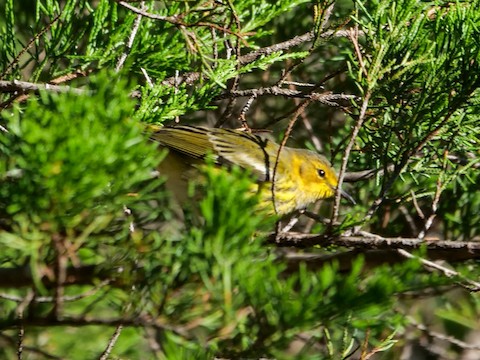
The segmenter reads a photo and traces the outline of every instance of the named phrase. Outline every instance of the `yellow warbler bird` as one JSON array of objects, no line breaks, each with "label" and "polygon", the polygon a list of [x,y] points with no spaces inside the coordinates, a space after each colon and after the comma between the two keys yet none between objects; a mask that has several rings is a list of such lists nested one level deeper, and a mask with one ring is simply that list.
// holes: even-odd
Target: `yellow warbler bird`
[{"label": "yellow warbler bird", "polygon": [[[324,156],[309,150],[284,147],[279,151],[280,145],[269,139],[253,134],[237,130],[215,128],[184,126],[167,127],[149,126],[152,131],[150,137],[175,153],[195,159],[202,159],[210,153],[218,163],[230,163],[251,170],[257,178],[258,184],[257,190],[260,197],[259,207],[263,209],[273,209],[276,214],[283,215],[305,208],[310,204],[318,200],[334,196],[338,182],[337,176],[329,161]],[[163,161],[167,167],[179,167],[168,158]],[[353,198],[341,189],[342,196],[353,202]],[[169,169],[164,170],[169,173]]]}]

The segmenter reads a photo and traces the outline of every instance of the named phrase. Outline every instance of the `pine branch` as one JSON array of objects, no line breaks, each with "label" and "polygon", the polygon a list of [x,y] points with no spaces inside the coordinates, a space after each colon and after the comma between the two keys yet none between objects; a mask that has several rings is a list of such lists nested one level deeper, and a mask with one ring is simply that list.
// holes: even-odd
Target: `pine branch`
[{"label": "pine branch", "polygon": [[[264,56],[270,55],[276,52],[288,50],[307,42],[314,40],[315,36],[314,32],[312,31],[293,38],[289,40],[268,46],[251,52],[245,55],[239,57],[238,61],[240,65],[246,65],[251,63],[261,57]],[[202,78],[202,74],[195,72],[188,72],[178,76],[172,76],[162,81],[162,84],[172,86],[178,86],[183,83],[189,85],[190,85]],[[320,37],[326,39],[333,37],[347,37],[349,33],[349,30],[328,30],[321,34]],[[359,32],[360,36],[364,32]]]}]

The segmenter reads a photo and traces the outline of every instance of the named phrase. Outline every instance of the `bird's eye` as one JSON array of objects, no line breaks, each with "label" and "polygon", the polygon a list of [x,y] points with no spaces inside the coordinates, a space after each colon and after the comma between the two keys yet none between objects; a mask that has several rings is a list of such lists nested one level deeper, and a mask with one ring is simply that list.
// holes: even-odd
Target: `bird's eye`
[{"label": "bird's eye", "polygon": [[318,169],[317,171],[319,176],[322,178],[325,177],[325,171],[321,169]]}]

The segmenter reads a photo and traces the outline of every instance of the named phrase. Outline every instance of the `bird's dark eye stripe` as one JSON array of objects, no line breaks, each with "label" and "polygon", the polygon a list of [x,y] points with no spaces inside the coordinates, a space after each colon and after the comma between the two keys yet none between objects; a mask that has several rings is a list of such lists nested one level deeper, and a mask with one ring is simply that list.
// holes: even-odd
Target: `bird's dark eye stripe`
[{"label": "bird's dark eye stripe", "polygon": [[322,169],[318,169],[317,171],[319,176],[323,178],[325,175],[325,171]]}]

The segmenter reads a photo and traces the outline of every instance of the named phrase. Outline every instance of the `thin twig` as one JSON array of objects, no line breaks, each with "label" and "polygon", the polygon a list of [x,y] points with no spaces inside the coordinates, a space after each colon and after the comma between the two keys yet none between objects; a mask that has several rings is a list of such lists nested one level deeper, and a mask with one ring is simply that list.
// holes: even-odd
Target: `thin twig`
[{"label": "thin twig", "polygon": [[358,96],[346,94],[340,94],[308,92],[300,91],[299,90],[282,88],[278,86],[273,86],[271,87],[241,90],[232,90],[226,91],[215,97],[215,100],[220,100],[228,98],[249,97],[254,96],[256,97],[269,95],[274,96],[281,96],[293,98],[309,99],[330,105],[334,103],[335,106],[339,106],[335,101],[342,101],[351,102],[352,100],[356,101],[360,100]]},{"label": "thin twig", "polygon": [[[57,360],[61,360],[63,358],[50,354],[45,351],[35,347],[29,346],[27,346],[23,344],[23,351],[25,352],[29,352],[41,355],[41,358]],[[0,333],[0,338],[8,343],[13,346],[17,345],[16,340],[9,336],[4,333]]]},{"label": "thin twig", "polygon": [[41,84],[15,80],[9,81],[0,80],[0,92],[10,93],[23,92],[27,92],[44,90],[53,92],[62,93],[71,92],[79,95],[88,93],[87,91],[82,89],[74,88],[67,86],[63,86],[48,84]]},{"label": "thin twig", "polygon": [[307,99],[302,104],[298,106],[293,116],[288,125],[281,143],[279,147],[277,152],[271,180],[272,182],[271,188],[272,198],[273,205],[275,213],[277,213],[276,201],[275,196],[275,190],[276,176],[277,170],[280,160],[281,151],[285,147],[286,143],[297,120],[300,113],[310,104],[311,100]]},{"label": "thin twig", "polygon": [[[130,52],[133,45],[134,40],[139,29],[142,17],[142,14],[138,14],[134,22],[125,50],[120,57],[115,68],[115,71],[118,72],[123,66],[125,62],[127,57]],[[141,11],[146,9],[144,0],[140,3],[140,7]]]},{"label": "thin twig", "polygon": [[283,83],[281,84],[285,85],[297,87],[306,87],[310,88],[318,86],[316,85],[318,84],[311,83],[307,83],[295,81],[283,81]]},{"label": "thin twig", "polygon": [[146,335],[145,337],[147,341],[149,347],[155,359],[159,358],[158,357],[157,354],[162,351],[162,347],[161,346],[157,340],[157,333],[154,328],[149,327],[145,327],[144,330]]},{"label": "thin twig", "polygon": [[[339,214],[341,196],[341,189],[345,174],[349,157],[357,136],[362,126],[366,116],[366,112],[368,107],[371,95],[371,90],[367,90],[364,97],[362,105],[360,109],[360,113],[356,123],[353,129],[348,143],[343,155],[341,167],[338,176],[338,183],[336,191],[332,215],[331,219],[333,223],[337,222]],[[361,59],[362,55],[358,47],[358,27],[356,27],[356,31],[352,30],[350,38],[353,43],[357,45],[356,50],[357,54],[357,58]]]},{"label": "thin twig", "polygon": [[365,217],[365,225],[373,216],[373,215],[384,201],[388,192],[395,182],[398,177],[409,163],[409,159],[415,154],[419,152],[428,142],[430,140],[443,128],[454,113],[456,109],[450,109],[448,113],[442,121],[431,131],[421,139],[415,147],[404,153],[399,163],[395,165],[393,173],[386,184],[382,188],[380,194],[370,207]]},{"label": "thin twig", "polygon": [[371,169],[355,172],[349,172],[345,173],[344,180],[344,182],[351,182],[351,183],[370,179],[376,176],[381,176],[383,175],[385,171],[392,171],[395,165],[391,164],[386,167],[386,169]]},{"label": "thin twig", "polygon": [[52,236],[53,246],[54,244],[56,258],[55,259],[55,292],[54,303],[52,311],[52,315],[56,318],[62,317],[64,303],[63,302],[65,287],[64,285],[66,281],[67,273],[67,264],[68,260],[66,247],[65,246],[64,240],[59,234],[55,234]]},{"label": "thin twig", "polygon": [[17,306],[16,311],[16,312],[18,319],[23,320],[23,317],[25,310],[31,303],[34,298],[35,294],[32,290],[29,290],[26,296],[22,299],[21,303]]},{"label": "thin twig", "polygon": [[[321,223],[327,225],[331,223],[331,221],[329,218],[325,218],[319,215],[314,212],[311,212],[307,210],[303,210],[302,213],[303,214],[307,217],[313,220],[318,223]],[[339,223],[335,224],[337,225],[341,224]]]},{"label": "thin twig", "polygon": [[[279,261],[281,261],[287,266],[286,273],[297,273],[302,265],[306,265],[310,271],[316,272],[334,263],[339,273],[350,273],[354,265],[356,259],[361,256],[363,260],[363,271],[368,272],[384,265],[392,266],[396,264],[403,263],[409,259],[400,256],[396,250],[382,249],[377,249],[351,248],[347,250],[332,245],[328,250],[320,251],[313,249],[311,253],[308,250],[289,247],[277,247],[276,252]],[[437,261],[448,261],[448,263],[463,263],[467,260],[476,257],[466,251],[460,252],[445,250],[433,250],[426,251],[430,260]],[[413,298],[437,296],[458,287],[458,283],[449,285],[437,286],[427,289],[419,289],[403,292],[400,295],[405,298]]]},{"label": "thin twig", "polygon": [[118,5],[119,4],[137,14],[151,19],[156,20],[165,21],[175,25],[179,25],[180,15],[165,16],[156,14],[152,14],[146,11],[145,8],[138,8],[131,5],[127,2],[123,1],[118,1]]},{"label": "thin twig", "polygon": [[[91,289],[82,293],[75,295],[68,296],[64,296],[62,299],[63,302],[71,302],[79,300],[96,294],[98,290],[110,283],[110,280],[103,280],[97,285]],[[0,298],[11,301],[17,302],[19,303],[23,301],[23,298],[15,295],[7,294],[0,294]],[[50,296],[46,296],[42,297],[35,297],[34,300],[35,303],[50,303],[54,302],[55,298]]]},{"label": "thin twig", "polygon": [[477,292],[480,291],[480,283],[466,278],[462,275],[456,271],[447,268],[436,263],[418,256],[416,256],[403,249],[397,249],[398,253],[406,258],[412,259],[416,259],[420,261],[424,267],[442,272],[445,276],[450,278],[457,277],[461,279],[466,282],[469,286],[466,286],[460,283],[460,285],[471,291]]},{"label": "thin twig", "polygon": [[24,314],[25,310],[31,303],[35,294],[31,289],[24,298],[22,302],[17,306],[16,311],[17,318],[18,322],[18,329],[17,352],[17,360],[21,360],[23,356],[24,345],[23,341],[24,341],[25,332],[24,323]]},{"label": "thin twig", "polygon": [[365,95],[361,108],[359,116],[351,134],[350,139],[345,150],[342,158],[342,162],[338,176],[338,183],[335,195],[335,197],[332,218],[332,223],[337,222],[339,214],[341,196],[341,188],[345,177],[347,165],[349,160],[350,153],[365,119],[366,113],[370,99],[371,93],[367,92]]},{"label": "thin twig", "polygon": [[149,88],[153,88],[154,86],[154,85],[151,79],[146,70],[142,67],[140,69],[145,78]]},{"label": "thin twig", "polygon": [[413,317],[407,316],[408,319],[413,326],[419,330],[424,332],[431,337],[442,341],[446,341],[462,349],[467,350],[480,350],[480,346],[478,345],[469,344],[465,342],[451,336],[434,331],[430,330],[426,325],[418,323]]},{"label": "thin twig", "polygon": [[[276,52],[283,51],[313,40],[316,37],[313,31],[293,38],[289,40],[256,50],[239,57],[239,63],[242,65],[246,65],[256,60],[262,56],[266,56]],[[189,72],[182,75],[179,80],[180,83],[184,83],[190,85],[199,80],[203,75],[198,72]],[[346,37],[350,35],[350,30],[328,30],[319,36],[323,38],[336,37]],[[172,86],[176,83],[174,77],[170,77],[161,82],[165,85]],[[359,35],[363,34],[360,30]]]},{"label": "thin twig", "polygon": [[401,205],[400,207],[399,205],[399,210],[405,218],[406,221],[410,228],[412,236],[413,235],[418,234],[418,227],[417,227],[413,218],[409,211],[405,205]]},{"label": "thin twig", "polygon": [[[470,156],[465,157],[459,156],[452,154],[447,154],[447,159],[453,162],[458,164],[465,165],[469,164],[471,161],[476,159],[476,155],[474,154],[467,154]],[[476,169],[480,169],[480,162],[476,162],[471,165],[471,167]]]},{"label": "thin twig", "polygon": [[352,29],[347,30],[347,35],[351,41],[354,46],[355,53],[356,53],[359,64],[360,67],[365,76],[368,78],[368,73],[366,69],[365,64],[363,60],[362,52],[361,52],[358,40],[358,35],[359,31],[358,29],[358,25],[357,25]]},{"label": "thin twig", "polygon": [[182,326],[176,326],[169,324],[163,323],[157,319],[136,316],[131,318],[104,318],[83,316],[75,317],[68,317],[66,316],[60,319],[45,317],[38,317],[32,316],[21,320],[17,319],[5,319],[2,324],[4,329],[18,327],[22,322],[26,325],[43,327],[66,326],[91,326],[95,325],[104,326],[120,326],[118,325],[134,327],[151,327],[160,330],[168,330],[181,336],[188,337],[188,332],[186,328]]},{"label": "thin twig", "polygon": [[[307,131],[312,142],[317,152],[323,152],[323,147],[321,142],[318,136],[315,135],[312,125],[308,117],[304,111],[300,115],[304,126]],[[292,81],[283,81],[283,84],[288,84],[289,88],[289,90],[295,90],[295,86],[298,86]],[[300,100],[297,98],[293,98],[294,102],[296,106],[300,106]],[[315,88],[317,87],[316,84],[312,84],[312,87]],[[290,73],[287,79],[291,80],[291,76]]]},{"label": "thin twig", "polygon": [[[23,356],[23,350],[24,346],[23,342],[25,334],[25,330],[23,324],[20,324],[19,327],[18,332],[17,351],[17,358],[18,360],[22,360]],[[23,318],[23,313],[22,316]]]},{"label": "thin twig", "polygon": [[91,69],[88,69],[84,70],[74,70],[73,72],[66,74],[60,76],[49,81],[49,84],[58,85],[72,80],[81,77],[85,77],[92,73],[95,70]]},{"label": "thin twig", "polygon": [[107,346],[105,350],[100,357],[99,360],[107,360],[109,357],[112,350],[120,335],[123,328],[123,324],[118,324],[112,336],[109,341]]},{"label": "thin twig", "polygon": [[442,174],[444,173],[446,165],[446,159],[447,153],[445,150],[444,159],[442,173],[438,176],[436,184],[436,189],[433,201],[432,202],[432,212],[426,220],[423,228],[418,235],[419,238],[422,239],[424,238],[431,227],[435,218],[443,187],[442,180]]},{"label": "thin twig", "polygon": [[118,1],[119,4],[135,13],[154,20],[164,21],[176,26],[179,28],[184,27],[184,28],[197,26],[200,27],[207,27],[216,29],[225,33],[233,35],[237,37],[245,43],[243,36],[253,35],[253,33],[247,33],[241,34],[234,32],[227,28],[221,26],[217,24],[208,22],[198,22],[190,24],[185,23],[182,19],[183,15],[178,15],[166,16],[155,14],[150,13],[146,11],[133,6],[128,3],[124,1]]},{"label": "thin twig", "polygon": [[[283,51],[307,42],[311,41],[315,39],[315,33],[312,31],[305,34],[297,36],[289,40],[263,48],[259,49],[248,54],[244,55],[239,58],[240,63],[243,65],[250,63],[254,61],[259,57],[269,55],[276,52]],[[339,37],[349,37],[349,30],[330,30],[320,34],[320,38]]]},{"label": "thin twig", "polygon": [[3,79],[13,68],[19,61],[21,57],[24,54],[28,51],[41,36],[47,32],[60,17],[63,13],[59,13],[58,15],[53,18],[51,22],[46,25],[39,33],[35,34],[25,47],[22,49],[12,62],[11,62],[0,76],[0,79]]},{"label": "thin twig", "polygon": [[416,210],[418,215],[421,219],[425,219],[425,216],[418,203],[416,198],[415,193],[412,189],[410,192],[410,193],[412,197],[412,202]]},{"label": "thin twig", "polygon": [[257,97],[256,95],[252,95],[245,103],[240,112],[239,117],[240,120],[242,124],[242,127],[248,130],[250,129],[250,128],[247,121],[246,120],[246,114]]},{"label": "thin twig", "polygon": [[[98,268],[98,265],[82,265],[80,266],[71,266],[67,268],[67,278],[64,286],[75,284],[80,285],[92,285],[98,280],[109,280],[113,287],[118,280],[118,274],[122,273],[124,270],[121,266],[109,269]],[[35,277],[30,267],[26,266],[20,266],[18,267],[0,267],[0,288],[14,288],[31,287],[34,282]],[[39,280],[46,288],[53,288],[57,283],[45,274],[49,273],[53,270],[48,268],[43,271]],[[61,299],[68,299],[66,296]]]},{"label": "thin twig", "polygon": [[127,207],[124,204],[124,215],[128,218],[126,219],[131,219],[130,223],[129,224],[129,229],[130,233],[134,233],[135,231],[135,223],[134,223],[131,209]]},{"label": "thin twig", "polygon": [[[228,81],[228,91],[234,91],[238,89],[240,82],[240,77],[239,73],[241,68],[241,64],[238,60],[240,56],[241,52],[241,43],[239,38],[237,36],[234,47],[230,46],[230,40],[226,37],[225,42],[227,48],[233,50],[227,55],[231,57],[232,51],[235,56],[236,64],[235,63],[237,74],[233,78]],[[218,120],[215,126],[221,126],[228,120],[233,116],[233,112],[238,99],[234,98],[234,97],[229,99],[229,100],[224,111]],[[241,22],[231,1],[227,0],[228,7],[232,15],[237,31],[240,31],[241,27]],[[245,114],[240,114],[239,118],[242,125],[246,130],[250,129],[245,118]],[[229,28],[231,25],[229,23]]]},{"label": "thin twig", "polygon": [[299,217],[297,216],[293,216],[289,221],[281,230],[281,231],[288,232],[298,223],[299,219]]},{"label": "thin twig", "polygon": [[72,73],[60,76],[60,77],[53,79],[46,84],[39,84],[28,82],[14,80],[12,81],[0,81],[0,92],[10,92],[14,94],[6,101],[0,104],[0,110],[9,107],[14,101],[23,102],[27,100],[29,96],[25,92],[33,91],[37,92],[41,90],[63,93],[68,92],[79,95],[89,93],[89,91],[70,87],[68,86],[58,86],[58,84],[80,77],[84,77],[91,73],[94,70],[87,70],[83,71],[76,71]]}]

